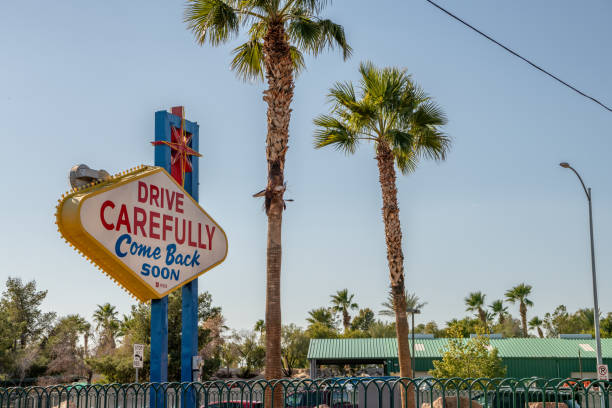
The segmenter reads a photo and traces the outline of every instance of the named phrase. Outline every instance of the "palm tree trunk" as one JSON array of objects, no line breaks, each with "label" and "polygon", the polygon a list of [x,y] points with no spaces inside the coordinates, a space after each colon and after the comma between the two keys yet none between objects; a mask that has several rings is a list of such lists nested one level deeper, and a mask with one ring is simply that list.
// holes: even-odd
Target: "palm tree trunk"
[{"label": "palm tree trunk", "polygon": [[544,338],[543,332],[541,328],[542,327],[537,327],[538,334],[540,338]]},{"label": "palm tree trunk", "polygon": [[343,322],[344,332],[345,334],[349,331],[350,327],[350,322],[351,320],[350,315],[349,315],[347,310],[343,310]]},{"label": "palm tree trunk", "polygon": [[483,328],[487,329],[487,319],[486,312],[481,308],[478,309],[479,318],[481,321],[483,325]]},{"label": "palm tree trunk", "polygon": [[519,309],[521,317],[522,323],[523,338],[524,337],[528,337],[527,320],[527,312],[525,304],[521,302],[520,305]]},{"label": "palm tree trunk", "polygon": [[[264,41],[263,52],[268,88],[264,93],[264,101],[268,104],[267,119],[268,130],[266,141],[266,155],[268,166],[268,178],[265,193],[265,207],[268,219],[267,251],[266,324],[266,365],[265,372],[267,380],[276,379],[282,377],[281,352],[281,306],[280,301],[282,218],[284,207],[283,195],[285,190],[284,175],[285,156],[288,146],[288,131],[291,112],[290,106],[293,95],[293,69],[287,37],[282,22],[270,22]],[[274,407],[282,407],[282,392],[274,392]],[[272,406],[272,393],[266,392],[266,406]]]},{"label": "palm tree trunk", "polygon": [[[396,323],[396,332],[398,348],[398,357],[401,377],[411,377],[411,361],[409,343],[409,330],[407,318],[404,279],[402,243],[402,236],[397,199],[396,179],[393,156],[390,147],[382,141],[377,144],[377,158],[379,170],[379,180],[381,185],[383,206],[382,210],[387,248],[387,253]],[[402,391],[402,407],[414,408],[414,390],[411,386],[407,395]]]}]

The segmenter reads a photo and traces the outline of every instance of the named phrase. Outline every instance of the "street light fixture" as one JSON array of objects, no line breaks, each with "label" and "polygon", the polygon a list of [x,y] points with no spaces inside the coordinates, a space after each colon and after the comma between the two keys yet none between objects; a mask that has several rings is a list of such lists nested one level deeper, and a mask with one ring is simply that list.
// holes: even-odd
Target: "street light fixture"
[{"label": "street light fixture", "polygon": [[411,355],[412,363],[411,361],[412,375],[413,380],[415,377],[415,361],[416,363],[415,354],[415,335],[414,316],[415,314],[419,314],[421,313],[420,309],[410,308],[408,308],[406,312],[411,314],[412,322],[412,351]]},{"label": "street light fixture", "polygon": [[593,228],[592,207],[592,200],[591,187],[587,188],[578,172],[567,162],[563,162],[558,165],[564,168],[568,168],[574,172],[578,178],[584,190],[587,197],[589,210],[590,243],[591,249],[592,282],[593,287],[594,309],[594,321],[596,341],[597,363],[598,366],[603,364],[601,346],[599,323],[600,319],[599,313],[597,289],[596,272],[594,248]]}]

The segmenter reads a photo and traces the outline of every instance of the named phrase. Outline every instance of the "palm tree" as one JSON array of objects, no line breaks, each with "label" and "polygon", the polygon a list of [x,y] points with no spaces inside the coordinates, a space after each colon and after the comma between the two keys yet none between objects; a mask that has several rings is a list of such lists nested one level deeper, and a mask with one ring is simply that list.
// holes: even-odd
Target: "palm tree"
[{"label": "palm tree", "polygon": [[308,311],[309,317],[305,320],[311,325],[320,324],[330,329],[335,329],[335,320],[332,312],[327,308],[322,307]]},{"label": "palm tree", "polygon": [[[437,128],[447,122],[443,112],[411,79],[404,69],[392,68],[379,69],[371,63],[361,63],[359,70],[361,77],[358,91],[351,82],[337,83],[330,90],[329,98],[333,106],[329,115],[322,115],[313,120],[317,128],[315,135],[315,147],[333,146],[348,154],[354,153],[361,141],[369,141],[374,143],[382,193],[382,211],[387,249],[387,256],[395,313],[400,375],[405,378],[411,376],[411,367],[408,334],[409,330],[407,321],[402,244],[402,234],[399,217],[395,165],[404,175],[414,171],[420,158],[444,159],[449,145],[449,139]],[[407,398],[410,405],[414,404],[413,398]]]},{"label": "palm tree", "polygon": [[544,337],[542,329],[544,322],[536,316],[534,316],[529,322],[529,328],[533,329],[537,329],[538,334],[540,338]]},{"label": "palm tree", "polygon": [[265,197],[265,209],[268,218],[266,292],[266,379],[281,378],[281,311],[280,300],[281,238],[282,215],[285,208],[284,194],[286,186],[284,178],[285,156],[288,148],[289,126],[294,85],[294,76],[304,65],[303,53],[317,55],[325,49],[337,46],[342,50],[345,59],[351,55],[351,49],[346,41],[343,27],[327,19],[320,18],[319,14],[328,1],[321,0],[188,0],[185,12],[185,21],[201,46],[207,42],[215,47],[236,37],[242,28],[248,32],[248,41],[233,50],[234,57],[230,67],[244,80],[265,78],[269,86],[262,97],[268,106],[267,122],[266,154],[268,173],[266,189],[254,196]]},{"label": "palm tree", "polygon": [[101,337],[100,343],[103,349],[106,348],[114,349],[116,346],[115,339],[115,335],[119,329],[120,325],[117,317],[118,313],[115,307],[108,303],[103,304],[105,305],[97,305],[98,307],[93,316],[96,328],[101,334],[100,339]]},{"label": "palm tree", "polygon": [[505,321],[505,319],[508,314],[508,310],[507,306],[504,305],[503,300],[500,299],[496,300],[489,306],[493,315],[498,317],[498,324],[503,325]]},{"label": "palm tree", "polygon": [[264,334],[265,330],[265,323],[263,319],[258,319],[260,320],[257,320],[254,326],[254,331],[255,331],[261,334],[260,335]]},{"label": "palm tree", "polygon": [[360,307],[357,303],[353,302],[354,295],[348,293],[348,289],[339,290],[335,295],[331,295],[332,301],[332,306],[331,310],[336,313],[341,313],[344,330],[345,334],[350,330],[351,318],[349,311],[352,310],[356,310]]},{"label": "palm tree", "polygon": [[522,283],[512,288],[505,293],[506,300],[514,304],[519,302],[519,311],[522,321],[522,325],[523,337],[528,337],[527,326],[527,307],[533,306],[533,302],[526,297],[530,295],[533,286]]},{"label": "palm tree", "polygon": [[466,311],[473,312],[478,316],[483,325],[483,327],[487,327],[487,317],[486,313],[484,309],[486,295],[479,291],[477,292],[471,292],[468,296],[463,299],[466,305]]},{"label": "palm tree", "polygon": [[[423,308],[428,302],[421,301],[419,297],[414,293],[410,293],[407,291],[405,291],[406,305],[406,311],[408,314],[412,310],[419,310]],[[395,316],[395,310],[393,306],[393,293],[390,289],[387,300],[380,305],[384,308],[378,312],[382,316],[392,317]]]}]

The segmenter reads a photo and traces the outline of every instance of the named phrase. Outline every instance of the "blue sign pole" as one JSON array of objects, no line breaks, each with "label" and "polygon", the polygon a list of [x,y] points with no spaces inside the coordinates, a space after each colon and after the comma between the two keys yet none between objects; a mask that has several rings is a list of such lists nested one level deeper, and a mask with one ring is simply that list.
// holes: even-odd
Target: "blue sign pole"
[{"label": "blue sign pole", "polygon": [[[193,357],[198,355],[198,279],[196,278],[182,287],[182,316],[181,357],[181,382],[193,382],[194,367],[192,365]],[[199,162],[197,157],[193,156],[191,158],[192,172],[185,173],[185,190],[192,196],[195,201],[199,201]],[[185,130],[192,135],[191,142],[191,148],[197,152],[199,148],[199,127],[197,123],[185,121]],[[195,397],[193,388],[189,387],[183,395],[182,404],[183,408],[195,407]]]},{"label": "blue sign pole", "polygon": [[[181,348],[181,382],[193,382],[193,370],[192,363],[193,357],[198,355],[198,283],[197,278],[182,287],[182,325]],[[167,382],[168,350],[168,322],[167,318],[168,298],[164,298],[152,301],[151,316],[151,382]],[[162,141],[171,142],[171,126],[181,128],[182,117],[163,111],[157,111],[155,115],[155,141]],[[192,172],[185,173],[184,189],[198,202],[198,183],[199,164],[196,156],[191,157]],[[162,167],[171,174],[171,150],[169,146],[161,144],[155,147],[155,165]],[[197,123],[185,120],[183,125],[186,132],[191,134],[191,148],[197,151],[199,147],[199,127]],[[183,396],[183,407],[194,407],[194,391],[189,387]],[[151,398],[152,404],[154,396],[152,392]],[[164,403],[160,399],[159,403]]]},{"label": "blue sign pole", "polygon": [[[152,299],[151,304],[151,346],[150,369],[150,382],[155,383],[163,383],[168,381],[168,296],[159,299]],[[171,141],[171,133],[168,113],[164,111],[159,111],[155,113],[155,141]],[[155,165],[163,168],[170,173],[171,169],[171,154],[170,147],[165,145],[159,145],[155,147]],[[163,397],[165,393],[159,388],[151,390],[150,401],[151,407],[166,406]]]}]

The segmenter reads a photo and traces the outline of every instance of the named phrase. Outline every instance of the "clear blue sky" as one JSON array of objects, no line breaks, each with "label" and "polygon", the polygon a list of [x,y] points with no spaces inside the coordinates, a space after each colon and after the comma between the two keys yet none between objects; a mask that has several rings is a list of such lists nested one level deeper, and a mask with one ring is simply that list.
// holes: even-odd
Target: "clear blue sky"
[{"label": "clear blue sky", "polygon": [[[446,163],[423,163],[414,174],[398,179],[407,286],[428,302],[420,321],[444,321],[465,315],[463,299],[469,291],[482,290],[490,301],[501,297],[505,289],[523,281],[533,285],[534,313],[541,316],[563,302],[570,310],[592,305],[586,200],[576,177],[556,164],[570,160],[593,188],[596,241],[602,311],[612,311],[612,181],[612,133],[612,114],[554,82],[421,0],[399,1],[337,0],[324,13],[344,25],[355,55],[345,63],[336,51],[307,61],[308,69],[296,82],[286,172],[291,202],[285,214],[282,293],[283,321],[303,324],[307,310],[327,304],[331,292],[346,287],[356,294],[356,301],[377,311],[386,294],[388,280],[377,170],[372,147],[364,145],[354,157],[312,149],[313,117],[326,111],[325,93],[335,80],[357,79],[358,62],[368,59],[378,64],[406,67],[416,81],[440,103],[450,119],[446,131],[453,139],[453,147]],[[200,290],[209,290],[233,328],[247,328],[264,315],[266,221],[261,201],[250,196],[265,187],[265,107],[261,93],[265,85],[239,82],[228,68],[233,43],[216,48],[197,46],[182,22],[183,1],[36,1],[4,1],[0,18],[0,132],[3,150],[2,173],[0,281],[10,275],[34,280],[49,293],[43,307],[61,314],[78,313],[90,316],[96,305],[109,301],[126,313],[133,300],[61,241],[53,223],[54,205],[68,186],[68,169],[79,162],[116,172],[153,160],[154,111],[185,104],[188,117],[201,125],[200,203],[224,228],[229,238],[229,254],[225,263],[200,278]],[[606,1],[458,1],[440,0],[441,4],[514,49],[603,101],[612,104],[611,4]]]}]

